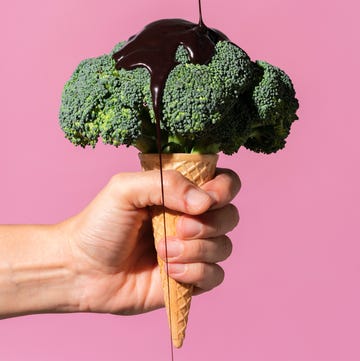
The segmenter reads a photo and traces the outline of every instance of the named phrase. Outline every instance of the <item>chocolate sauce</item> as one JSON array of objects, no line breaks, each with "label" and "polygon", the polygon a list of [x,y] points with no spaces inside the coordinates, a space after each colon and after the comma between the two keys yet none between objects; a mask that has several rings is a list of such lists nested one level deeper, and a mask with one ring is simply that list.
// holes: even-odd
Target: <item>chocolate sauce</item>
[{"label": "chocolate sauce", "polygon": [[228,40],[226,36],[217,30],[206,27],[203,21],[201,11],[201,2],[199,1],[199,5],[200,19],[198,25],[182,19],[167,19],[159,20],[149,24],[139,33],[133,36],[128,40],[127,44],[116,53],[113,56],[116,62],[116,68],[130,70],[139,67],[143,67],[147,68],[151,76],[151,89],[153,105],[157,124],[160,124],[162,96],[167,78],[171,70],[178,64],[175,57],[177,49],[180,45],[184,46],[188,53],[191,62],[195,64],[207,64],[211,59],[214,54],[216,43],[221,40]]}]

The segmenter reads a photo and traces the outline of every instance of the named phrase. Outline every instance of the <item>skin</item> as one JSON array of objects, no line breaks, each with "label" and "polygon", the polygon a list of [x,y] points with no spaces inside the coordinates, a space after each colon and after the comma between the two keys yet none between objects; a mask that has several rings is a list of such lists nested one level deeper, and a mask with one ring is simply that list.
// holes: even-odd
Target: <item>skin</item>
[{"label": "skin", "polygon": [[[108,313],[126,315],[147,312],[164,306],[162,288],[155,254],[165,259],[165,242],[161,241],[155,250],[148,210],[148,206],[161,204],[161,194],[159,184],[159,173],[154,171],[135,173],[124,173],[114,176],[85,209],[78,214],[58,224],[52,225],[0,225],[0,318],[5,318],[36,313],[87,312]],[[167,239],[169,270],[170,276],[181,282],[195,284],[195,294],[206,292],[221,284],[224,278],[224,270],[217,264],[230,256],[232,248],[231,240],[225,235],[237,225],[239,218],[237,208],[230,203],[240,190],[240,181],[237,175],[230,170],[218,169],[215,178],[199,188],[175,171],[164,171],[165,207],[182,213],[177,222],[175,235]]]}]

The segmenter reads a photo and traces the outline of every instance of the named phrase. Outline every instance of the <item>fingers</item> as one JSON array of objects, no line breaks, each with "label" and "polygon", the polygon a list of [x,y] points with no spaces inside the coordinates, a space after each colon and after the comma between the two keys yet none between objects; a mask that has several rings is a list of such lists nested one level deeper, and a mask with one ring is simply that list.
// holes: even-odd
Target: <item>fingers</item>
[{"label": "fingers", "polygon": [[[162,205],[162,197],[160,184],[160,176],[159,171],[146,171],[148,172],[128,173],[124,173],[114,176],[107,188],[113,197],[115,195],[119,203],[128,210],[132,210],[142,208],[153,205]],[[187,179],[176,171],[167,170],[163,172],[165,206],[170,209],[184,213],[191,214],[201,214],[210,208],[214,202],[211,196],[206,191],[201,189]]]},{"label": "fingers", "polygon": [[168,266],[169,272],[169,276],[178,281],[183,283],[190,284],[194,285],[195,289],[195,295],[203,292],[208,291],[219,285],[223,282],[224,278],[224,271],[219,265],[215,264],[200,263],[186,264],[173,264],[169,263]]},{"label": "fingers", "polygon": [[198,262],[215,263],[223,261],[229,257],[232,251],[232,242],[227,236],[223,235],[218,237],[205,239],[183,240],[172,238],[167,239],[166,246],[164,241],[160,242],[157,247],[157,251],[160,257],[164,259],[167,257],[169,263],[194,263]]},{"label": "fingers", "polygon": [[222,169],[218,169],[217,173],[214,179],[205,184],[202,188],[212,197],[213,203],[209,210],[204,213],[197,215],[184,214],[178,218],[176,226],[176,237],[169,237],[167,241],[167,253],[166,255],[164,241],[158,244],[157,249],[159,256],[165,259],[167,254],[169,276],[182,283],[194,284],[195,288],[195,295],[210,290],[222,283],[224,276],[224,270],[216,263],[223,261],[229,257],[232,251],[232,245],[231,241],[225,234],[233,230],[239,221],[239,215],[236,207],[229,203],[236,195],[239,192],[241,185],[239,178],[234,172]]},{"label": "fingers", "polygon": [[228,204],[222,208],[209,211],[201,215],[196,216],[182,215],[177,221],[176,228],[177,236],[183,239],[203,238],[214,237],[230,232],[235,228],[239,221],[239,216],[237,208],[233,204]]},{"label": "fingers", "polygon": [[[163,171],[164,193],[165,206],[170,209],[188,214],[201,214],[210,208],[215,209],[220,208],[229,203],[236,195],[239,192],[241,185],[239,177],[231,170],[218,168],[214,179],[209,181],[200,188],[188,180],[177,171],[167,170]],[[115,196],[119,201],[126,201],[121,204],[129,210],[154,205],[162,205],[162,199],[160,181],[160,172],[156,171],[151,171],[132,173],[123,173],[116,175],[112,178],[108,187],[106,188],[111,196]]]},{"label": "fingers", "polygon": [[214,201],[212,209],[220,208],[229,203],[233,200],[238,193],[241,187],[241,182],[237,174],[231,170],[227,169],[217,168],[216,173],[214,178],[202,186],[203,190],[210,194]]},{"label": "fingers", "polygon": [[175,238],[171,238],[167,240],[167,255],[165,248],[165,242],[160,242],[157,248],[158,255],[164,259],[168,258],[168,266],[169,276],[180,282],[194,285],[197,290],[196,293],[200,293],[208,291],[222,283],[224,276],[224,270],[216,263],[223,261],[229,257],[232,251],[232,244],[230,239],[226,236],[214,237],[216,238],[188,240],[179,240]]}]

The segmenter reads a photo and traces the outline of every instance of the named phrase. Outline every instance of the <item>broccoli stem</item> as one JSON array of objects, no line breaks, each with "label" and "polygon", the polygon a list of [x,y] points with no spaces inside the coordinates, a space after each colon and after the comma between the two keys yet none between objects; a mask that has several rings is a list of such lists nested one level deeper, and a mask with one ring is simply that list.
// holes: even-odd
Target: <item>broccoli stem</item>
[{"label": "broccoli stem", "polygon": [[192,148],[191,153],[206,154],[215,154],[220,152],[220,149],[219,144],[214,144],[204,145],[198,144],[200,145],[196,145]]}]

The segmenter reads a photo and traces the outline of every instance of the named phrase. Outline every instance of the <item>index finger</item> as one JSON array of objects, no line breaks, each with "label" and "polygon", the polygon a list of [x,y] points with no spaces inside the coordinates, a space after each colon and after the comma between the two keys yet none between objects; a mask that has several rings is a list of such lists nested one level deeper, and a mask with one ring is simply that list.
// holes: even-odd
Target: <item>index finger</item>
[{"label": "index finger", "polygon": [[240,190],[241,186],[241,182],[239,176],[233,171],[229,169],[221,168],[216,169],[215,177],[211,180],[204,184],[201,188],[209,194],[213,199],[214,203],[211,208],[212,209],[222,208],[233,200],[236,196]]}]

